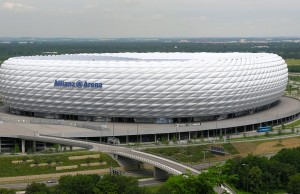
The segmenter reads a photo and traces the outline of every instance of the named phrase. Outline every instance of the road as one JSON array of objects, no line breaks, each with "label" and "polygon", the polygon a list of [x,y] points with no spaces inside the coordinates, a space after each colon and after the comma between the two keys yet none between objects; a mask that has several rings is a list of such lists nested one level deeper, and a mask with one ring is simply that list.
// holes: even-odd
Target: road
[{"label": "road", "polygon": [[146,163],[166,171],[171,174],[176,175],[190,173],[195,175],[200,173],[201,172],[190,167],[180,163],[154,155],[147,153],[141,152],[130,148],[122,147],[111,145],[96,143],[79,140],[71,139],[67,139],[59,137],[54,137],[39,135],[38,138],[46,142],[49,141],[51,142],[56,141],[57,143],[66,144],[85,144],[94,148],[92,150],[113,154],[120,155],[129,158],[142,162]]}]

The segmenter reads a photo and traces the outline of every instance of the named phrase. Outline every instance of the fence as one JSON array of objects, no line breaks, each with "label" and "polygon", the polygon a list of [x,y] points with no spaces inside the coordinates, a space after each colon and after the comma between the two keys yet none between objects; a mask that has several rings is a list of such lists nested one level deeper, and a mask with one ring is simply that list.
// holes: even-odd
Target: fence
[{"label": "fence", "polygon": [[63,120],[51,119],[45,119],[39,118],[41,119],[36,118],[30,119],[9,118],[10,117],[0,117],[0,121],[5,122],[12,123],[16,123],[35,124],[56,125],[70,126],[73,127],[85,128],[89,129],[102,131],[106,130],[110,130],[107,127],[107,123],[101,123],[97,122],[91,123],[85,122],[67,121]]}]

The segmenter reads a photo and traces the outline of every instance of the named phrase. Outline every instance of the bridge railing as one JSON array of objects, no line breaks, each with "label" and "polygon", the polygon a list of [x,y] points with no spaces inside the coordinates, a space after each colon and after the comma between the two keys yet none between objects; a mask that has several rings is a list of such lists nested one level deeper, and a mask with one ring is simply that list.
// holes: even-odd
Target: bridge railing
[{"label": "bridge railing", "polygon": [[18,135],[18,138],[27,140],[36,141],[52,143],[57,144],[72,146],[85,148],[88,149],[92,149],[93,147],[92,145],[84,143],[72,141],[69,141],[62,138],[53,138],[45,136],[32,136]]},{"label": "bridge railing", "polygon": [[113,149],[112,153],[123,156],[140,161],[147,163],[161,169],[166,171],[174,175],[179,175],[183,173],[175,169],[169,167],[158,162],[141,157],[135,155],[122,152],[114,150]]},{"label": "bridge railing", "polygon": [[100,123],[92,122],[94,123],[84,122],[68,121],[64,120],[52,119],[34,118],[30,119],[16,118],[4,117],[0,117],[0,121],[11,123],[21,123],[30,124],[34,124],[57,125],[69,126],[73,127],[84,128],[101,131],[105,131],[109,130],[107,127],[107,123],[103,122],[104,123]]}]

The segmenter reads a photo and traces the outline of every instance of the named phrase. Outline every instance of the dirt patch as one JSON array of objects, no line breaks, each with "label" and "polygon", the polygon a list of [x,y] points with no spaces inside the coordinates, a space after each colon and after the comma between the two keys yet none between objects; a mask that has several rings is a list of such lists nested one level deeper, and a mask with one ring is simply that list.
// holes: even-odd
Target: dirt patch
[{"label": "dirt patch", "polygon": [[249,154],[254,152],[258,144],[258,142],[239,142],[237,143],[232,143],[232,144],[241,155],[245,154]]},{"label": "dirt patch", "polygon": [[[300,145],[300,137],[295,138],[283,139],[282,138],[281,143],[279,140],[267,142],[262,143],[258,145],[255,149],[253,153],[256,154],[273,153],[275,153],[279,151],[284,148],[290,148],[299,147]],[[278,146],[278,144],[282,144],[282,146]]]},{"label": "dirt patch", "polygon": [[70,155],[69,160],[81,160],[91,158],[100,158],[100,154],[94,154],[92,155],[75,156],[71,156]]}]

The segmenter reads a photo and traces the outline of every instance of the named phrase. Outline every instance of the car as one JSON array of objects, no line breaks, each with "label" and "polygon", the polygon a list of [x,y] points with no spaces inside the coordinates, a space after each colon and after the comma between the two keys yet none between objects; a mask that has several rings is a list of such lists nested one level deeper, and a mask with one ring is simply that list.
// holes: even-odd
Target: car
[{"label": "car", "polygon": [[58,182],[55,180],[50,180],[46,181],[47,184],[51,184],[56,183]]}]

